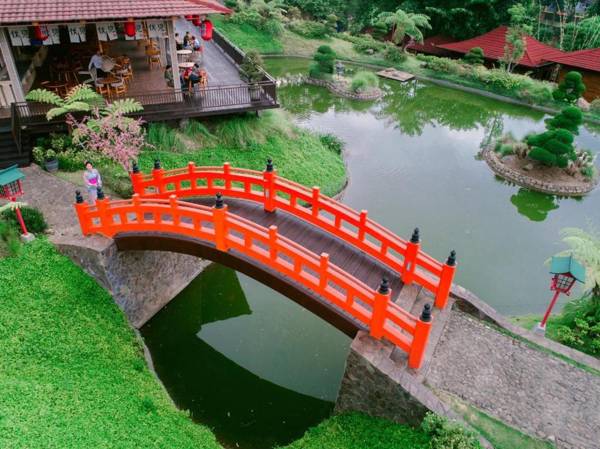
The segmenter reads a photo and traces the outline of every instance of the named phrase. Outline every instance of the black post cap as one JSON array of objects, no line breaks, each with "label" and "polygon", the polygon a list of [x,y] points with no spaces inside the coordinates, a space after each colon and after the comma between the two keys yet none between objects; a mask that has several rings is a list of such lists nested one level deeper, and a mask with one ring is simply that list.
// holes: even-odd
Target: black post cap
[{"label": "black post cap", "polygon": [[420,320],[424,322],[430,322],[432,318],[431,309],[431,304],[427,303],[423,306],[423,310],[420,317]]},{"label": "black post cap", "polygon": [[420,242],[420,234],[419,229],[418,227],[414,229],[410,242],[415,244]]},{"label": "black post cap", "polygon": [[138,173],[140,172],[139,167],[136,161],[133,161],[132,166],[132,172],[134,173]]},{"label": "black post cap", "polygon": [[389,283],[388,279],[385,277],[383,277],[380,285],[378,289],[378,293],[385,295],[388,294],[390,290]]},{"label": "black post cap", "polygon": [[157,170],[161,168],[161,164],[159,159],[155,159],[154,164],[154,169],[158,169]]},{"label": "black post cap", "polygon": [[218,209],[222,209],[224,206],[224,201],[220,192],[219,191],[216,195],[215,204],[215,208]]},{"label": "black post cap", "polygon": [[266,170],[268,172],[272,172],[274,169],[273,162],[271,158],[269,158],[267,159]]},{"label": "black post cap", "polygon": [[105,199],[105,195],[101,187],[98,187],[97,190],[97,199],[100,200],[101,200]]},{"label": "black post cap", "polygon": [[455,266],[456,264],[456,251],[452,250],[446,262],[447,265],[451,266]]},{"label": "black post cap", "polygon": [[76,190],[76,203],[79,204],[83,203],[84,201],[84,199],[82,195],[80,190]]}]

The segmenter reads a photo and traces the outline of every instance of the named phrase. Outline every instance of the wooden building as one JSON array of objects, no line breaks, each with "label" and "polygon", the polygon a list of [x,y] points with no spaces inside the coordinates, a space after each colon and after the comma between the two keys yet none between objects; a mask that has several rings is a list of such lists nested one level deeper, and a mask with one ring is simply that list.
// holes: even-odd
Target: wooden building
[{"label": "wooden building", "polygon": [[[217,30],[213,30],[209,14],[229,14],[230,10],[213,0],[67,0],[1,0],[0,5],[0,168],[16,162],[24,165],[30,162],[30,150],[36,134],[42,134],[63,125],[62,121],[48,122],[45,117],[48,105],[24,101],[30,89],[44,87],[62,96],[74,85],[87,82],[96,87],[110,101],[115,98],[134,98],[144,105],[143,117],[147,121],[155,121],[237,113],[278,107],[275,81],[265,72],[262,81],[250,87],[241,77],[239,67],[245,54],[228,41]],[[180,72],[197,62],[205,72],[207,83],[201,87],[181,85]],[[110,64],[106,70],[109,75],[100,80],[94,69],[89,70],[91,58],[99,49],[103,52],[102,58],[119,68],[121,61],[126,61],[127,72],[113,70]],[[179,51],[176,44],[188,31],[203,43],[202,51]],[[165,75],[169,64],[172,83],[167,83]]]},{"label": "wooden building", "polygon": [[583,76],[583,80],[586,86],[586,90],[583,97],[590,102],[596,99],[600,98],[600,48],[575,51],[552,57],[550,61],[559,64],[560,71],[558,79],[559,83],[569,71],[579,71]]}]

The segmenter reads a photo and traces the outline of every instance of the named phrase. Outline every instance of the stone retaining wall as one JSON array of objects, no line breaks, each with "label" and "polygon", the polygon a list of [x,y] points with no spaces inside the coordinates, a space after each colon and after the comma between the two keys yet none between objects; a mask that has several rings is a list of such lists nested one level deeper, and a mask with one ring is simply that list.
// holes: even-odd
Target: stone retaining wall
[{"label": "stone retaining wall", "polygon": [[482,151],[482,157],[495,174],[503,178],[520,186],[543,193],[552,194],[563,196],[581,196],[586,194],[593,190],[597,185],[600,178],[596,177],[594,181],[576,186],[570,186],[539,180],[524,174],[504,164],[493,149],[487,148]]}]

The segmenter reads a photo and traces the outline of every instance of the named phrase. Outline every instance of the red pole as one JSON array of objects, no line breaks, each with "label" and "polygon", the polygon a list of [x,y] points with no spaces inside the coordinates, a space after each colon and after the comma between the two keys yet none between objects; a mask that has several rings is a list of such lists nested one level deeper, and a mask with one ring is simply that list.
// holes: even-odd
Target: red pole
[{"label": "red pole", "polygon": [[546,312],[540,324],[540,328],[545,329],[547,321],[556,302],[561,292],[557,289]]},{"label": "red pole", "polygon": [[[20,210],[18,207],[15,209],[15,213],[21,229],[23,235],[27,235],[28,233],[26,226],[22,217],[22,215]],[[12,197],[11,200],[12,202],[16,202],[16,198]]]}]

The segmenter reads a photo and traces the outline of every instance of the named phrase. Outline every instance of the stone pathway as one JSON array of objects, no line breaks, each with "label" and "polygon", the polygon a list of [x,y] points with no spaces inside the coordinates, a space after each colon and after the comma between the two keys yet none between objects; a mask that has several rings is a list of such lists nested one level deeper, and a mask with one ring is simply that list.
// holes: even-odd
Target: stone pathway
[{"label": "stone pathway", "polygon": [[432,387],[451,393],[491,415],[529,434],[545,439],[554,440],[558,448],[581,449],[600,449],[600,376],[582,370],[546,352],[536,350],[521,341],[499,332],[492,327],[461,312],[453,311],[445,330],[436,348],[425,382]]}]

